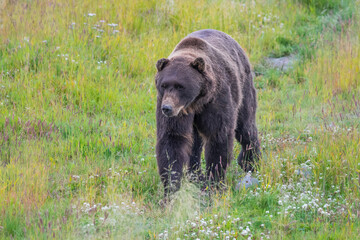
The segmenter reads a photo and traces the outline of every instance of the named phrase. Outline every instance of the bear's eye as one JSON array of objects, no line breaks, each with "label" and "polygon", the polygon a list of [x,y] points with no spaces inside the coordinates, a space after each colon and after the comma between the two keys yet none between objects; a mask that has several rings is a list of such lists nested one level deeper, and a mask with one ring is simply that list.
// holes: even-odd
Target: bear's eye
[{"label": "bear's eye", "polygon": [[161,88],[166,89],[167,85],[166,84],[162,84],[161,87]]},{"label": "bear's eye", "polygon": [[174,88],[177,90],[181,90],[185,88],[181,85],[177,84],[176,85],[175,83]]}]

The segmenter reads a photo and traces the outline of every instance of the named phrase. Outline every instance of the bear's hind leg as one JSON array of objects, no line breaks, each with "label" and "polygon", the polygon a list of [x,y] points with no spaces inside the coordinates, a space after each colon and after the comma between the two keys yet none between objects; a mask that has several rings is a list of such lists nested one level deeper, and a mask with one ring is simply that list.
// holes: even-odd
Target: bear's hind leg
[{"label": "bear's hind leg", "polygon": [[235,131],[235,136],[237,140],[242,145],[242,149],[238,157],[237,161],[240,166],[245,172],[252,171],[254,170],[254,166],[255,162],[260,156],[261,154],[260,149],[260,145],[258,140],[257,129],[255,125],[255,124],[244,125],[238,121],[237,127]]}]

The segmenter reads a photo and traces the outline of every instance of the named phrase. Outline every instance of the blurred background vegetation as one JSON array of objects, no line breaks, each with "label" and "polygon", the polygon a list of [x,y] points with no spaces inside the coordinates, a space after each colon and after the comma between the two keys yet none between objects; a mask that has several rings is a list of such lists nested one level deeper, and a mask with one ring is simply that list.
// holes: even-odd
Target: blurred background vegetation
[{"label": "blurred background vegetation", "polygon": [[[356,239],[359,235],[360,194],[359,81],[360,77],[359,16],[360,2],[347,0],[316,1],[310,0],[231,1],[227,0],[173,1],[169,0],[73,1],[59,1],[1,0],[0,5],[0,239],[44,238],[81,238],[150,239],[157,238],[182,239],[253,238],[290,239],[303,237],[309,239]],[[158,204],[162,196],[162,188],[157,171],[155,153],[155,113],[156,91],[154,84],[155,64],[157,59],[168,56],[176,44],[189,33],[206,27],[229,33],[245,49],[253,66],[258,97],[257,121],[262,143],[263,153],[256,176],[261,182],[257,188],[237,191],[235,187],[243,174],[234,161],[227,175],[227,193],[208,195],[199,193],[199,189],[185,181],[182,190],[167,209],[162,209]],[[272,61],[281,57],[285,58],[286,69],[272,66]],[[241,147],[237,144],[234,149],[235,157]],[[213,234],[206,235],[207,226]],[[313,199],[315,204],[306,207]]]}]

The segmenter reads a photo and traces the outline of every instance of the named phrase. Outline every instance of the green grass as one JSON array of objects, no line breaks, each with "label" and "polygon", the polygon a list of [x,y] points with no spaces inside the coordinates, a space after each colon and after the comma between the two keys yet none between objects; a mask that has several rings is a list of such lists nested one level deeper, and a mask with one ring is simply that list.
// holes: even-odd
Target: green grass
[{"label": "green grass", "polygon": [[[122,239],[264,239],[360,239],[360,125],[360,50],[359,1],[297,1],[293,0],[251,1],[172,1],[168,0],[156,1],[127,0],[117,1],[34,1],[7,0],[0,4],[0,239],[99,239],[103,238]],[[257,75],[255,82],[258,92],[258,108],[257,119],[263,154],[255,175],[261,184],[253,188],[236,190],[236,186],[243,174],[234,160],[226,178],[227,190],[222,194],[214,193],[210,196],[185,179],[181,189],[166,209],[159,205],[163,191],[158,174],[155,155],[156,131],[155,117],[156,91],[154,84],[155,64],[158,59],[168,56],[179,40],[191,32],[204,28],[218,29],[231,35],[246,51]],[[298,60],[292,69],[285,72],[270,68],[265,63],[266,58],[294,55]],[[234,153],[239,154],[240,146],[236,143]]]}]

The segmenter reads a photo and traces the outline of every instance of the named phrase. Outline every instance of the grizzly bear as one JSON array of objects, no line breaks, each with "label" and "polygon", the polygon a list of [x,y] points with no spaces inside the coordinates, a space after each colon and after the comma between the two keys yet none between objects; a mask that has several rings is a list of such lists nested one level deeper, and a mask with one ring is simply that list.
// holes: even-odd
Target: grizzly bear
[{"label": "grizzly bear", "polygon": [[157,135],[156,154],[159,173],[164,186],[165,196],[179,189],[184,168],[200,177],[201,155],[203,147],[205,148],[206,172],[206,177],[210,182],[217,183],[223,181],[228,166],[232,157],[234,137],[241,144],[242,150],[238,157],[238,163],[246,171],[253,170],[254,161],[260,154],[260,149],[255,121],[255,116],[257,104],[256,95],[250,63],[245,53],[238,43],[228,35],[220,31],[208,29],[193,32],[180,41],[168,58],[159,59],[156,64],[157,72],[155,80],[158,95],[156,115],[157,125]]}]

